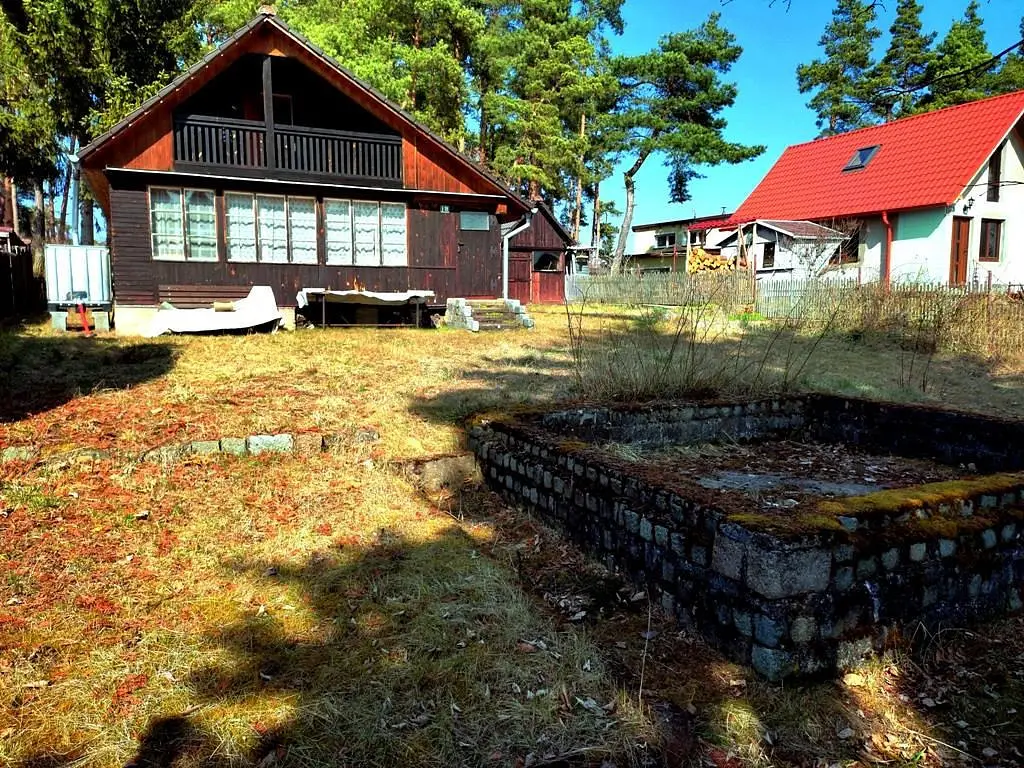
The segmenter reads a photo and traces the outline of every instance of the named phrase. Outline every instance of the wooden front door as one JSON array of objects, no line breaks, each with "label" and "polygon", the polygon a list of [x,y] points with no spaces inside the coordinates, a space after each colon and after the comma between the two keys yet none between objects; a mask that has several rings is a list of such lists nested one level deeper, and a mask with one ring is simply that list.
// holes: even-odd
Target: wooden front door
[{"label": "wooden front door", "polygon": [[524,304],[530,303],[531,297],[532,254],[520,254],[512,253],[509,259],[509,275],[508,280],[509,298],[517,300]]},{"label": "wooden front door", "polygon": [[952,287],[966,284],[970,225],[971,218],[956,216],[953,220],[953,224],[950,263],[949,283]]}]

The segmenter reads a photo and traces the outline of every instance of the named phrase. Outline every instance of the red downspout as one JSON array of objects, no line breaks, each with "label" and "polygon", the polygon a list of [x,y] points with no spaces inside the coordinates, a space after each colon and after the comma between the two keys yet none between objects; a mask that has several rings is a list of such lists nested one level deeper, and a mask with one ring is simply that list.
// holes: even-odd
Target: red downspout
[{"label": "red downspout", "polygon": [[884,257],[884,267],[882,277],[882,284],[887,287],[890,285],[891,265],[891,254],[893,242],[893,228],[889,218],[889,211],[884,211],[881,218],[886,228],[886,247]]}]

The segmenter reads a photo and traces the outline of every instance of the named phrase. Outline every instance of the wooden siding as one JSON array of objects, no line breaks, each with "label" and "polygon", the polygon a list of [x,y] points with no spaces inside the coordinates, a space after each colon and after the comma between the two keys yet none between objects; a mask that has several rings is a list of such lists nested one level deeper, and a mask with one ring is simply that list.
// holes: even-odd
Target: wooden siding
[{"label": "wooden siding", "polygon": [[565,251],[569,244],[543,211],[539,211],[534,217],[529,228],[512,238],[510,242],[510,251],[523,251],[546,250],[557,252]]},{"label": "wooden siding", "polygon": [[[303,65],[356,105],[403,138],[403,171],[405,188],[454,193],[507,194],[503,188],[477,171],[469,161],[462,161],[416,125],[409,124],[402,116],[356,82],[334,68],[268,21],[236,41],[197,73],[124,128],[105,145],[83,159],[85,170],[99,170],[106,167],[129,167],[138,169],[169,170],[173,164],[173,111],[245,54],[269,54],[285,56]],[[87,173],[87,178],[100,202],[107,201],[106,178]],[[512,199],[508,198],[499,205],[499,213],[505,216]],[[104,207],[109,218],[112,212]]]},{"label": "wooden siding", "polygon": [[[153,261],[152,256],[147,187],[137,179],[121,179],[111,192],[111,252],[115,299],[120,305],[156,305],[160,286],[232,286],[271,285],[279,306],[295,307],[297,292],[303,288],[351,289],[357,284],[370,291],[434,290],[438,305],[450,297],[499,297],[501,290],[501,247],[499,223],[492,213],[489,231],[459,231],[459,215],[409,207],[407,214],[409,267],[354,267],[319,265],[234,263],[225,261],[223,242],[218,245],[218,262],[189,262]],[[299,194],[295,188],[265,190],[276,194]],[[222,190],[218,190],[218,220],[223,220]],[[237,292],[225,292],[228,299]]]}]

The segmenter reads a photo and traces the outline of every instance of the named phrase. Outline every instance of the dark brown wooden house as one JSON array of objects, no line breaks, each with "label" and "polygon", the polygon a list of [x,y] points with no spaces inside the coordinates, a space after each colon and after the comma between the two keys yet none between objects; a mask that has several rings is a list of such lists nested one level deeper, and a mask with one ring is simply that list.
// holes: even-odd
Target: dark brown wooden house
[{"label": "dark brown wooden house", "polygon": [[233,34],[226,42],[78,154],[83,173],[109,220],[116,325],[122,333],[140,331],[164,299],[187,305],[244,295],[252,285],[269,285],[286,314],[302,288],[381,291],[433,290],[440,305],[449,297],[496,298],[503,294],[502,224],[527,219],[530,206],[493,177],[299,36],[267,11]]},{"label": "dark brown wooden house", "polygon": [[570,257],[569,248],[574,242],[572,237],[564,228],[550,209],[542,203],[535,203],[535,210],[528,228],[524,229],[514,224],[507,224],[504,228],[516,227],[510,231],[515,232],[509,240],[509,298],[516,299],[524,304],[537,303],[563,303],[565,295],[565,274]]}]

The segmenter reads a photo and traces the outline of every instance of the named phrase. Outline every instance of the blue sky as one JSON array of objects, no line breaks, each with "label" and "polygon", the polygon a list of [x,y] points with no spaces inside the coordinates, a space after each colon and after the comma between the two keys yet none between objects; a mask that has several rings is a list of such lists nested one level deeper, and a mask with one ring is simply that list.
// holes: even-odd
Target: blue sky
[{"label": "blue sky", "polygon": [[[795,71],[798,64],[810,61],[821,53],[816,44],[832,14],[832,0],[793,0],[788,12],[783,0],[731,0],[626,0],[624,7],[625,34],[613,42],[615,52],[638,53],[655,47],[661,35],[698,26],[712,10],[721,12],[723,25],[735,35],[744,52],[728,77],[739,86],[736,104],[723,114],[729,123],[726,133],[728,140],[768,147],[758,159],[734,166],[726,165],[705,169],[706,178],[692,183],[692,200],[685,204],[670,204],[666,170],[658,156],[648,159],[638,176],[634,224],[720,213],[723,207],[733,211],[766,173],[788,145],[812,139],[818,134],[814,115],[806,106],[808,95],[797,92]],[[1024,7],[1019,0],[982,0],[981,7],[989,48],[995,53],[1019,40],[1018,29]],[[968,0],[922,0],[924,27],[943,35],[953,20],[961,17]],[[621,168],[602,185],[601,198],[615,201],[620,210],[625,208]],[[878,46],[884,51],[896,4],[895,0],[884,0],[879,23],[884,32]]]}]

